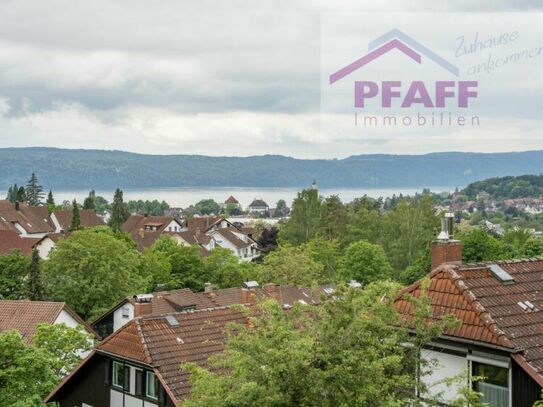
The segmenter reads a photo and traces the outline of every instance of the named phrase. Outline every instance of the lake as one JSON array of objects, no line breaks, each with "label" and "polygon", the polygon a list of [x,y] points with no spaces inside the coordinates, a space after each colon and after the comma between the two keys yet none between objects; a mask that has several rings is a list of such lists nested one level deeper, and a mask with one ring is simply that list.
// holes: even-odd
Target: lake
[{"label": "lake", "polygon": [[[208,187],[192,188],[180,187],[176,188],[130,189],[124,189],[124,200],[164,200],[172,207],[187,207],[203,199],[213,199],[218,202],[223,202],[232,194],[241,204],[243,208],[247,207],[255,198],[262,199],[271,207],[275,207],[276,202],[280,199],[284,199],[289,206],[301,188],[262,188],[240,187]],[[424,187],[414,187],[410,188],[323,188],[318,190],[321,196],[338,195],[343,202],[349,202],[365,194],[371,197],[388,197],[394,194],[413,195],[417,192],[421,192]],[[75,198],[80,204],[88,194],[88,190],[72,190],[68,191],[53,191],[55,200],[59,204],[65,200],[71,201]],[[428,187],[434,192],[452,192],[455,187],[447,186]],[[97,190],[96,193],[111,201],[113,196],[113,190]]]}]

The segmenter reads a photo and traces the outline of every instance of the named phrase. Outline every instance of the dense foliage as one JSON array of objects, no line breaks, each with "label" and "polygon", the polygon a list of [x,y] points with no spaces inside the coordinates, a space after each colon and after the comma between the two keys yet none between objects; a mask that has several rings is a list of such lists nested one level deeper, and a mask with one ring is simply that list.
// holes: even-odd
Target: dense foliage
[{"label": "dense foliage", "polygon": [[511,198],[540,197],[543,193],[543,175],[523,175],[519,176],[511,176],[491,178],[469,184],[462,192],[470,198],[475,199],[479,193],[484,192],[488,193],[492,198],[497,200]]}]

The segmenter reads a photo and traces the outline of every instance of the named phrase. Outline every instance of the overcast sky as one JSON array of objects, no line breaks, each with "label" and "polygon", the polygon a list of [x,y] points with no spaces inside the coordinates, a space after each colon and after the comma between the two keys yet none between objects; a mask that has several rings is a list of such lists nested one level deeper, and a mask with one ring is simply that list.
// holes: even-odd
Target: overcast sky
[{"label": "overcast sky", "polygon": [[[433,0],[350,2],[324,1],[276,0],[251,2],[214,0],[156,1],[5,1],[0,3],[0,147],[27,146],[110,149],[159,154],[251,155],[280,154],[304,158],[330,158],[369,153],[419,153],[454,150],[475,151],[503,151],[543,149],[543,139],[536,133],[540,118],[519,111],[497,118],[475,134],[465,131],[448,131],[415,143],[399,130],[394,134],[381,135],[378,131],[365,138],[341,117],[328,117],[321,109],[322,20],[330,13],[380,11],[468,11],[535,12],[543,10],[540,0],[496,0],[478,1],[475,7],[472,0],[443,2]],[[525,94],[540,95],[543,88],[524,82]],[[335,122],[342,132],[329,131]]]}]

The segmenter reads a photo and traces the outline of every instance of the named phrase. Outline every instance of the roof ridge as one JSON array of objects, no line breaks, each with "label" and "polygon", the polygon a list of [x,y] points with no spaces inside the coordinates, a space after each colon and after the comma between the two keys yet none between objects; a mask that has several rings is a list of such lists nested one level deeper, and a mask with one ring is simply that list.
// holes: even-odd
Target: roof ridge
[{"label": "roof ridge", "polygon": [[507,259],[488,261],[479,262],[465,263],[460,265],[460,269],[479,268],[483,268],[493,264],[515,264],[519,263],[530,262],[543,261],[543,256],[537,256],[535,257],[531,257],[511,259]]},{"label": "roof ridge", "polygon": [[494,334],[501,345],[510,348],[516,348],[504,331],[500,328],[486,309],[480,302],[472,291],[471,291],[463,280],[462,276],[454,268],[444,268],[443,271],[447,273],[455,286],[472,306],[476,314],[486,327]]},{"label": "roof ridge", "polygon": [[211,307],[199,309],[186,310],[174,312],[160,314],[148,315],[143,315],[133,319],[136,320],[150,320],[161,319],[167,316],[174,315],[183,314],[181,315],[188,314],[192,314],[208,312],[224,309],[230,309],[232,306],[217,306],[215,307]]}]

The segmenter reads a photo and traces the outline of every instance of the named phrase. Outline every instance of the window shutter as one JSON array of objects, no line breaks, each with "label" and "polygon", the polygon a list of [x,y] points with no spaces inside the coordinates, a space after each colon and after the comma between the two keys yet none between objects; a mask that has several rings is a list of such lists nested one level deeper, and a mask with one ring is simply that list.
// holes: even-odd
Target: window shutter
[{"label": "window shutter", "polygon": [[144,372],[140,370],[136,370],[135,373],[135,395],[140,397],[143,396],[144,382]]},{"label": "window shutter", "polygon": [[126,392],[129,392],[130,390],[130,367],[126,365],[124,367],[124,385],[123,387]]},{"label": "window shutter", "polygon": [[112,368],[112,364],[110,359],[106,359],[108,360],[105,360],[104,367],[105,371],[104,372],[104,382],[106,386],[112,385],[111,384],[111,378]]}]

